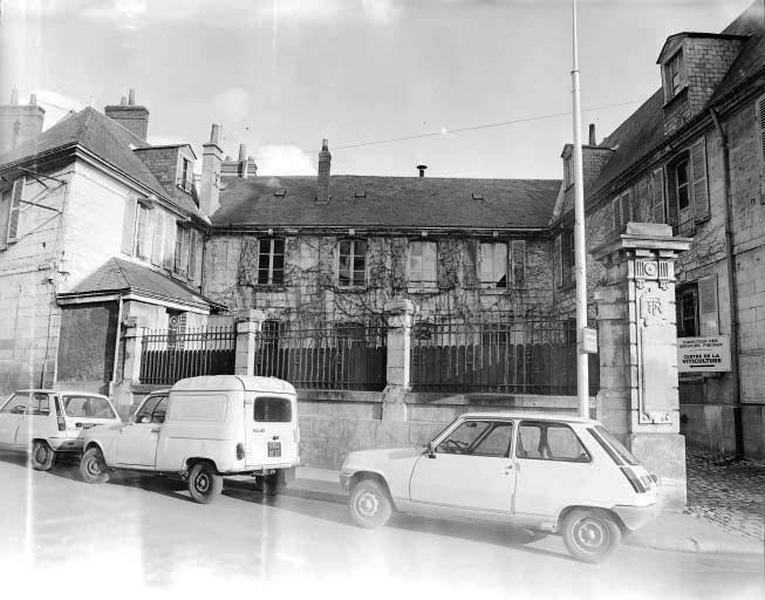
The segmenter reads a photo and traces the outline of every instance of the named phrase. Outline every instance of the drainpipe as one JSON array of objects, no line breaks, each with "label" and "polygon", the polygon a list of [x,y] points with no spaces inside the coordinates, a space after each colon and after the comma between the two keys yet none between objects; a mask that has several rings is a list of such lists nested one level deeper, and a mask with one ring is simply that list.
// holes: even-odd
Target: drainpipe
[{"label": "drainpipe", "polygon": [[709,112],[720,138],[723,158],[724,175],[725,217],[725,249],[727,261],[727,268],[730,312],[730,344],[732,364],[731,380],[733,384],[734,396],[733,401],[735,445],[736,457],[744,457],[743,421],[742,414],[738,343],[739,332],[736,263],[733,241],[732,214],[732,199],[731,194],[729,148],[727,136],[721,125],[716,111],[712,108]]},{"label": "drainpipe", "polygon": [[114,389],[116,382],[119,363],[118,362],[122,324],[123,306],[123,296],[120,294],[118,302],[118,310],[116,334],[114,350],[113,367],[112,375],[109,392],[109,396],[113,399]]}]

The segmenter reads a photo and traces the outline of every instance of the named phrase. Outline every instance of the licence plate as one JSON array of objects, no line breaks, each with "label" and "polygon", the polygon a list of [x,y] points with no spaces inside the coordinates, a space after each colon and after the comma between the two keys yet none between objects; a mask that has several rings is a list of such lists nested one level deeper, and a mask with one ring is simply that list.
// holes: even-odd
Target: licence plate
[{"label": "licence plate", "polygon": [[281,457],[281,442],[268,442],[268,457]]}]

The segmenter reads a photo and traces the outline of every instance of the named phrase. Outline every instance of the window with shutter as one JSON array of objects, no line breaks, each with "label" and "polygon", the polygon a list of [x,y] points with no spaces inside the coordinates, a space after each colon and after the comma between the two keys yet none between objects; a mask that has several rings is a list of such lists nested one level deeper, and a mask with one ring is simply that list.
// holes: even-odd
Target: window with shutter
[{"label": "window with shutter", "polygon": [[691,284],[678,289],[676,292],[677,332],[678,337],[694,337],[699,335],[698,316],[698,289],[696,284]]},{"label": "window with shutter", "polygon": [[21,202],[24,184],[24,177],[15,180],[13,184],[10,208],[8,227],[7,242],[10,243],[17,241],[18,237],[18,230]]},{"label": "window with shutter", "polygon": [[699,141],[692,146],[690,155],[691,159],[692,185],[693,209],[693,217],[697,222],[708,218],[710,213],[707,180],[707,168],[705,142],[705,138],[703,136]]},{"label": "window with shutter", "polygon": [[700,335],[715,335],[719,334],[717,275],[712,275],[699,279],[698,284],[699,323]]},{"label": "window with shutter", "polygon": [[7,246],[7,235],[10,209],[12,192],[12,188],[8,188],[0,192],[0,249],[5,249]]},{"label": "window with shutter", "polygon": [[561,262],[562,242],[562,236],[558,235],[554,240],[553,258],[555,275],[554,276],[556,285],[561,286],[563,282],[562,279],[562,266]]},{"label": "window with shutter", "polygon": [[121,245],[121,251],[126,254],[131,255],[133,254],[135,242],[136,220],[137,201],[135,197],[131,195],[125,199],[123,219],[123,227]]},{"label": "window with shutter", "polygon": [[513,286],[517,288],[521,288],[525,287],[526,255],[526,242],[523,240],[516,240],[511,243],[512,278]]},{"label": "window with shutter", "polygon": [[652,213],[653,223],[666,224],[664,190],[664,173],[663,168],[658,168],[653,171],[651,182],[652,184]]},{"label": "window with shutter", "polygon": [[632,207],[631,192],[626,192],[615,198],[612,203],[612,208],[614,228],[617,232],[623,230],[632,219]]}]

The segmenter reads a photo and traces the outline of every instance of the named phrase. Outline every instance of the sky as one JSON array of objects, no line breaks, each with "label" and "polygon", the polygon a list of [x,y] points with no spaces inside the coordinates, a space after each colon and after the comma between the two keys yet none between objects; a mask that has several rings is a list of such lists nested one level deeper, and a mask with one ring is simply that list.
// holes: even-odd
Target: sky
[{"label": "sky", "polygon": [[[243,142],[262,175],[314,174],[322,138],[329,138],[333,174],[416,176],[418,163],[428,165],[427,176],[498,178],[562,178],[561,149],[572,140],[571,93],[571,0],[0,0],[0,101],[7,102],[15,86],[23,99],[35,92],[46,111],[46,128],[65,116],[68,110],[117,104],[133,87],[137,103],[150,109],[149,142],[157,143],[190,142],[201,159],[201,144],[208,140],[211,123],[222,123],[224,153],[236,156]],[[720,31],[753,0],[577,0],[583,127],[595,122],[598,142],[607,135],[661,85],[656,59],[666,37],[678,31]]]}]

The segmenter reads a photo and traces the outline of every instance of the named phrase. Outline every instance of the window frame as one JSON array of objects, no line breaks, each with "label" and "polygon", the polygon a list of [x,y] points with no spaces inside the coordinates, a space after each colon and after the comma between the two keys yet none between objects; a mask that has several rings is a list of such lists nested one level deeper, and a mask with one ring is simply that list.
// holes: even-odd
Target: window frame
[{"label": "window frame", "polygon": [[682,47],[680,47],[670,58],[663,63],[663,75],[665,103],[669,102],[680,95],[687,86],[685,63]]},{"label": "window frame", "polygon": [[[258,249],[256,263],[256,285],[261,286],[282,286],[285,282],[286,242],[286,238],[276,236],[258,237]],[[268,256],[268,265],[265,270],[266,276],[265,281],[261,281],[261,273],[264,269],[261,266],[261,257]],[[277,270],[274,266],[276,256],[281,256],[282,262],[281,268]],[[264,253],[262,247],[265,241],[268,245],[268,252]],[[281,243],[281,252],[276,252],[276,247],[277,243]],[[278,281],[275,275],[277,271],[281,271],[281,275]]]},{"label": "window frame", "polygon": [[[407,262],[407,281],[409,286],[416,289],[432,289],[437,287],[438,279],[438,245],[436,241],[422,240],[410,240],[408,245]],[[413,278],[414,270],[412,264],[413,259],[415,255],[413,251],[416,248],[420,248],[419,261],[420,259],[419,278],[417,279]],[[431,254],[425,252],[426,247],[432,249],[432,270],[426,269],[426,254]],[[433,276],[432,280],[426,279],[426,273],[431,272]]]},{"label": "window frame", "polygon": [[575,250],[575,234],[573,228],[565,228],[560,233],[560,250],[559,257],[560,287],[568,287],[574,284],[575,280],[576,255]]},{"label": "window frame", "polygon": [[[518,421],[516,429],[516,436],[517,438],[514,449],[514,458],[516,459],[540,461],[588,464],[592,462],[592,454],[575,430],[567,423],[559,421],[549,421],[529,419],[523,419]],[[540,457],[522,456],[519,455],[521,428],[525,425],[539,426],[540,430],[540,445],[541,443],[541,431],[544,427],[546,438],[549,427],[568,429],[578,442],[584,453],[575,458],[548,457],[538,456]],[[548,451],[550,451],[549,443],[546,443]],[[581,459],[583,455],[586,455],[586,460]]]},{"label": "window frame", "polygon": [[[481,289],[486,290],[498,290],[505,291],[511,288],[508,280],[511,278],[509,250],[510,244],[506,241],[492,241],[488,242],[482,241],[479,247],[479,261],[478,278]],[[487,256],[486,247],[492,247],[491,256],[492,263],[491,268],[492,277],[491,282],[483,277],[486,271],[484,262]],[[504,260],[504,271],[500,271],[493,262],[498,256],[502,256]],[[496,248],[501,247],[502,252],[498,254]],[[498,278],[499,274],[504,276]]]},{"label": "window frame", "polygon": [[[368,283],[368,262],[367,258],[369,247],[368,240],[355,238],[346,238],[337,241],[337,267],[336,276],[337,287],[343,289],[363,289],[367,287]],[[343,256],[348,256],[348,268],[346,276],[349,283],[342,283],[343,269],[342,265],[343,261]],[[355,269],[356,259],[363,259],[363,269]],[[363,282],[360,284],[356,283],[356,273],[363,273]],[[346,255],[343,251],[343,244],[348,244],[349,252]],[[363,254],[357,252],[357,245],[363,244]]]},{"label": "window frame", "polygon": [[[696,337],[700,335],[700,312],[698,286],[696,282],[676,288],[675,296],[676,308],[676,327],[677,337]],[[692,315],[693,327],[691,334],[685,324],[691,320],[685,316],[686,307],[685,300],[692,297],[693,314]]]},{"label": "window frame", "polygon": [[[482,418],[477,417],[461,420],[440,433],[431,443],[434,454],[470,457],[491,458],[509,459],[513,451],[514,441],[517,429],[517,425],[514,420],[510,419]],[[438,451],[439,447],[454,433],[469,423],[487,423],[488,427],[477,436],[469,446],[473,451],[468,453]],[[474,450],[484,443],[485,439],[499,426],[510,426],[510,435],[507,450],[501,455],[473,454]]]}]

